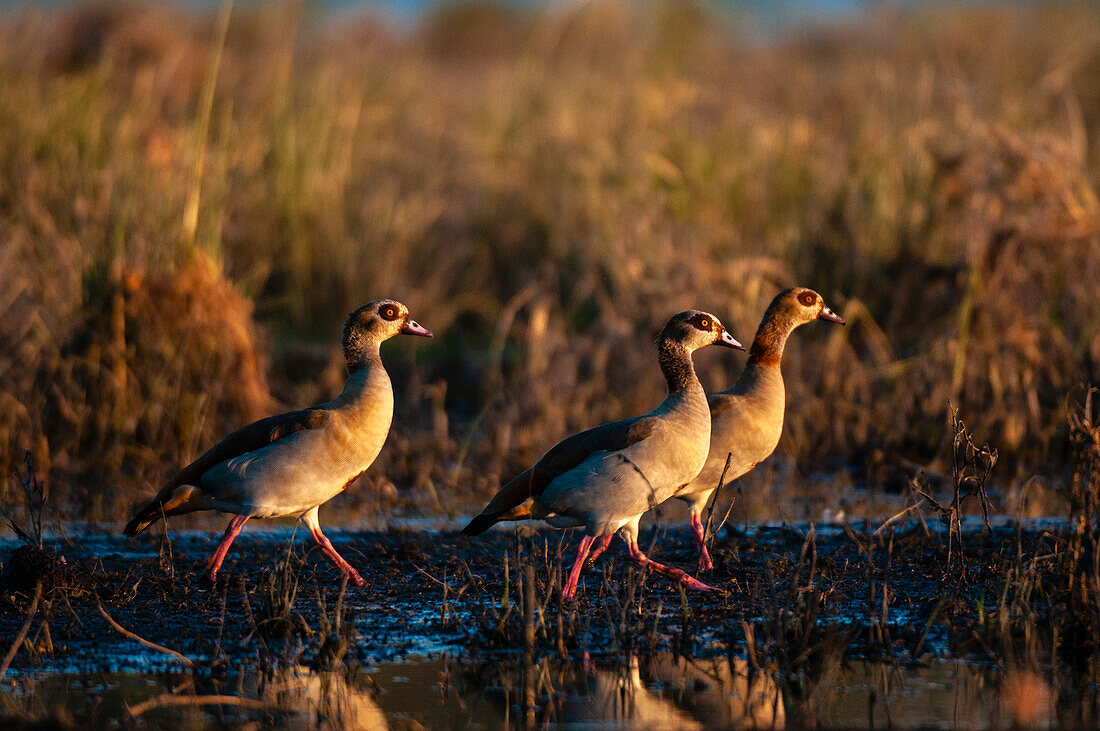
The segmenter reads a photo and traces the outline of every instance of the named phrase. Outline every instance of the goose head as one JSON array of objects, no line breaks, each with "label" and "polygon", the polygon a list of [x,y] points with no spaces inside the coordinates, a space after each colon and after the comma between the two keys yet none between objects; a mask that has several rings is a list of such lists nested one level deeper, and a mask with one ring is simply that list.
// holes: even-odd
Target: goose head
[{"label": "goose head", "polygon": [[786,325],[786,329],[791,330],[803,324],[817,320],[822,320],[842,325],[846,324],[845,320],[831,310],[826,304],[822,296],[812,289],[797,287],[792,287],[778,294],[773,301],[765,318],[769,317]]},{"label": "goose head", "polygon": [[363,365],[370,353],[376,352],[380,343],[398,334],[406,334],[427,337],[432,337],[432,333],[410,317],[409,309],[403,304],[391,299],[381,299],[362,305],[350,314],[345,321],[342,340],[345,357],[349,370],[354,370]]},{"label": "goose head", "polygon": [[712,344],[743,350],[744,346],[733,337],[713,314],[697,310],[687,310],[671,317],[665,325],[658,337],[658,342],[678,343],[690,352]]}]

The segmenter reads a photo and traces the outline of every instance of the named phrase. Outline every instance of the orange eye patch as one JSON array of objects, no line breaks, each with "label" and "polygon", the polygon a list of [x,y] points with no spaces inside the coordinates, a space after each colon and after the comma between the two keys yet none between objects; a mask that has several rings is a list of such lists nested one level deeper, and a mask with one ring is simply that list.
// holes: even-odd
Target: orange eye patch
[{"label": "orange eye patch", "polygon": [[381,308],[380,313],[379,313],[382,318],[388,321],[393,321],[400,315],[396,307],[392,305],[388,305]]},{"label": "orange eye patch", "polygon": [[815,301],[815,296],[811,293],[807,292],[800,295],[799,299],[801,303],[805,306],[812,306]]}]

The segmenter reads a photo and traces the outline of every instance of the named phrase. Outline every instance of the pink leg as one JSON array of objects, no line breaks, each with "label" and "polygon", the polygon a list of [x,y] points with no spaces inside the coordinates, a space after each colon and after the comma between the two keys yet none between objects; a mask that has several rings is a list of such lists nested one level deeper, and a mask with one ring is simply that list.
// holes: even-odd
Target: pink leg
[{"label": "pink leg", "polygon": [[580,574],[592,544],[597,538],[585,535],[582,539],[580,543],[575,561],[571,569],[570,574],[563,592],[563,601],[571,601],[575,595]]},{"label": "pink leg", "polygon": [[627,542],[631,559],[640,565],[645,566],[658,573],[668,576],[687,588],[702,591],[718,591],[720,590],[695,579],[682,570],[666,566],[650,559],[643,553],[635,540],[631,540]]},{"label": "pink leg", "polygon": [[338,567],[343,572],[348,575],[349,579],[358,586],[362,587],[365,583],[359,574],[335,549],[329,540],[321,531],[319,525],[310,525],[309,527],[312,537],[321,549]]},{"label": "pink leg", "polygon": [[699,570],[704,571],[713,569],[713,564],[707,548],[704,541],[705,537],[705,529],[699,513],[693,510],[691,512],[691,527],[696,547],[700,555],[699,562]]},{"label": "pink leg", "polygon": [[215,552],[208,561],[204,570],[204,577],[212,583],[216,581],[216,577],[232,543],[239,534],[243,526],[250,517],[243,515],[237,515],[231,521],[227,527],[222,539]]},{"label": "pink leg", "polygon": [[587,562],[589,565],[593,564],[600,555],[607,549],[611,542],[614,534],[609,534],[598,538],[594,544],[594,549],[588,557]]}]

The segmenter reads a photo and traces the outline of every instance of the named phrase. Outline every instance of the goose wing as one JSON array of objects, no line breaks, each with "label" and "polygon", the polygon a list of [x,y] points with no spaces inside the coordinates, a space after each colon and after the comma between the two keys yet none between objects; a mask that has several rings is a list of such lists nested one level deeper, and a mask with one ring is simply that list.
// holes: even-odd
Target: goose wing
[{"label": "goose wing", "polygon": [[204,473],[217,464],[269,445],[302,430],[320,428],[328,422],[332,415],[328,409],[312,407],[310,408],[267,417],[252,423],[226,436],[197,459],[176,473],[160,490],[154,499],[133,518],[123,531],[128,535],[134,535],[145,529],[159,518],[162,508],[171,498],[174,491],[182,485],[198,485]]},{"label": "goose wing", "polygon": [[522,517],[522,513],[511,514],[514,510],[532,497],[540,494],[555,478],[579,465],[596,452],[617,452],[643,440],[652,434],[658,423],[658,418],[653,416],[641,416],[601,425],[568,437],[553,447],[532,467],[516,476],[502,487],[486,507],[461,531],[467,535],[478,535],[492,525],[502,519]]}]

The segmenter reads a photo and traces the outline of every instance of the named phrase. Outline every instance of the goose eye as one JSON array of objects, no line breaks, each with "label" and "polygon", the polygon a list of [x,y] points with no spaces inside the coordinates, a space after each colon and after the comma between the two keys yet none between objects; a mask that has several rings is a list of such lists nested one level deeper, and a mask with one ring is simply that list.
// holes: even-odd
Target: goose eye
[{"label": "goose eye", "polygon": [[813,305],[815,301],[814,295],[808,292],[802,294],[799,298],[800,301],[803,305],[808,307]]},{"label": "goose eye", "polygon": [[392,321],[398,318],[398,312],[397,308],[391,305],[387,305],[381,309],[380,314],[382,318],[388,321]]},{"label": "goose eye", "polygon": [[705,330],[709,330],[711,326],[710,320],[704,318],[699,321],[699,327]]}]

